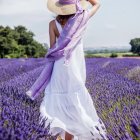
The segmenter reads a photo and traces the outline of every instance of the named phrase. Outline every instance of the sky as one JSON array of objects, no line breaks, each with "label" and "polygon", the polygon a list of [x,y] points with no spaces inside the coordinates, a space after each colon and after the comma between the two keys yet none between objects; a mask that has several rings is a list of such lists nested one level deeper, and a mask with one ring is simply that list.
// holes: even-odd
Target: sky
[{"label": "sky", "polygon": [[[126,47],[130,47],[129,43],[131,39],[138,37],[140,37],[140,0],[116,0],[118,1],[112,0],[99,0],[99,1],[101,5],[99,9],[95,14],[89,21],[88,26],[83,39],[84,39],[84,47],[90,47],[94,48],[99,47],[114,47],[114,46],[119,48]],[[0,25],[7,26],[7,25],[11,27],[12,29],[15,26],[21,25],[26,26],[27,29],[32,31],[35,35],[35,39],[41,43],[48,43],[49,46],[49,22],[54,19],[55,14],[54,14],[47,9],[47,0],[0,0]]]}]

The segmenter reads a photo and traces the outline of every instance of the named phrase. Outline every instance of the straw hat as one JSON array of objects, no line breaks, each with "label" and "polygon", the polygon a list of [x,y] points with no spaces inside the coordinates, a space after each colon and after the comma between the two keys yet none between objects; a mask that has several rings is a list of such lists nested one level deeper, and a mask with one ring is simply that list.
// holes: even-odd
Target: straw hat
[{"label": "straw hat", "polygon": [[[52,12],[56,13],[58,15],[67,15],[76,13],[76,5],[74,4],[61,4],[60,5],[59,0],[48,0],[47,3],[47,8]],[[86,0],[80,0],[80,3],[83,9],[87,9],[88,5],[89,7],[89,2]]]}]

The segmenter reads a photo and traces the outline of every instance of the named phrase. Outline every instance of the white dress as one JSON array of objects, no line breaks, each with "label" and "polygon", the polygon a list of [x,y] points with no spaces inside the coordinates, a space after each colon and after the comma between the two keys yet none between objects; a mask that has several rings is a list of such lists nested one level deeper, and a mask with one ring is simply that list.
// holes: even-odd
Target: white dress
[{"label": "white dress", "polygon": [[[84,53],[83,46],[83,40],[82,40],[76,45],[78,45],[75,49],[70,59],[70,63],[69,66],[67,66],[63,65],[64,61],[64,58],[58,59],[60,60],[55,61],[51,79],[49,83],[45,89],[45,94],[40,106],[40,111],[41,117],[47,118],[45,124],[47,128],[49,122],[51,122],[50,126],[50,130],[49,132],[54,136],[59,133],[64,140],[65,140],[65,134],[64,132],[66,131],[71,134],[74,135],[74,140],[95,140],[98,138],[99,140],[103,140],[103,139],[100,134],[101,133],[107,140],[106,135],[106,129],[102,121],[98,116],[96,111],[90,94],[85,86],[86,76],[86,69]],[[60,24],[55,20],[56,25],[58,29],[59,33],[63,30]],[[98,126],[99,130],[96,129],[95,126]]]}]

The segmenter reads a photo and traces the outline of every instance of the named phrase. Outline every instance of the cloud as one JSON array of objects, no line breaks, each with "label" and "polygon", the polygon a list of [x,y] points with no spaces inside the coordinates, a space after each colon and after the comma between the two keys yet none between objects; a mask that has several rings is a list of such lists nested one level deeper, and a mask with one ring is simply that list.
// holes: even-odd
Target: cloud
[{"label": "cloud", "polygon": [[0,16],[8,16],[12,15],[10,16],[19,15],[32,14],[43,13],[44,11],[47,12],[47,9],[46,0],[40,0],[42,1],[36,0],[1,0],[0,3]]},{"label": "cloud", "polygon": [[114,24],[111,24],[109,23],[105,25],[106,28],[110,30],[113,30],[117,28],[118,27]]},{"label": "cloud", "polygon": [[9,25],[18,24],[29,25],[30,23],[30,26],[34,26],[34,25],[39,23],[44,22],[47,20],[49,20],[51,16],[49,16],[46,3],[46,0],[13,0],[0,0],[0,17],[1,19],[0,24],[5,24],[5,23]]},{"label": "cloud", "polygon": [[50,14],[47,8],[46,1],[47,0],[0,0],[0,25],[6,26],[7,25],[11,27],[13,27],[18,25],[22,25],[27,27],[27,28],[35,33],[35,39],[36,37],[38,41],[45,42],[46,38],[48,39],[48,23],[50,20],[52,16]]}]

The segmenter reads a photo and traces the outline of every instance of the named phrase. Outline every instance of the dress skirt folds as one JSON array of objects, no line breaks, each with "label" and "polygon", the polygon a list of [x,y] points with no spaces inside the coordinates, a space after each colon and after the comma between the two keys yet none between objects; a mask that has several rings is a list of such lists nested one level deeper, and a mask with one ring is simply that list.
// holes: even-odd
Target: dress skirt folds
[{"label": "dress skirt folds", "polygon": [[[74,135],[74,140],[107,140],[106,134],[107,132],[105,126],[102,121],[97,114],[96,110],[94,106],[94,102],[92,100],[91,96],[88,91],[85,85],[86,77],[86,69],[84,53],[83,46],[83,40],[80,40],[77,45],[78,45],[72,54],[69,65],[64,65],[64,59],[62,58],[56,61],[55,61],[50,82],[49,83],[45,89],[44,97],[41,103],[40,108],[40,113],[41,117],[40,122],[42,121],[42,118],[47,118],[45,124],[46,128],[50,122],[50,131],[49,131],[54,137],[57,133],[61,135],[62,139],[66,139],[64,135],[66,130],[70,134]],[[55,22],[59,32],[61,32],[62,28],[60,24],[55,20]]]}]

